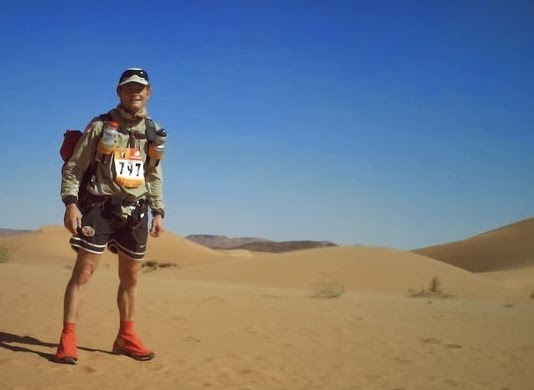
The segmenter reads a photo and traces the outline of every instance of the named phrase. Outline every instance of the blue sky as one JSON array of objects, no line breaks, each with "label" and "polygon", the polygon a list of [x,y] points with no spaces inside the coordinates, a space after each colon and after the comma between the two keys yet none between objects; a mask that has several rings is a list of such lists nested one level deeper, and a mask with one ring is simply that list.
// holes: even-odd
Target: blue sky
[{"label": "blue sky", "polygon": [[63,208],[59,195],[61,161],[58,152],[65,128],[83,128],[92,117],[116,105],[115,85],[122,70],[133,65],[148,69],[154,89],[149,112],[170,133],[164,164],[168,230],[181,235],[198,233],[264,237],[276,240],[330,240],[340,244],[366,244],[408,249],[457,240],[534,215],[534,136],[533,131],[534,5],[531,1],[185,1],[119,2],[23,1],[3,3],[0,14],[0,44],[3,81],[0,99],[0,162],[4,170],[1,194],[0,227],[30,229],[51,224],[62,224]]}]

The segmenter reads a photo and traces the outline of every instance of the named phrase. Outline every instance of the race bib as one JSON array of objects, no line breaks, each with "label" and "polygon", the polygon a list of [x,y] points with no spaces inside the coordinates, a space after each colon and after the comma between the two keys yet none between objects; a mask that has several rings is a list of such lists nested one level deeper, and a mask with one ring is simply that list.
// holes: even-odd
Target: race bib
[{"label": "race bib", "polygon": [[114,162],[116,174],[115,181],[117,184],[128,188],[134,188],[138,187],[144,183],[144,168],[140,150],[132,148],[119,148],[114,151]]}]

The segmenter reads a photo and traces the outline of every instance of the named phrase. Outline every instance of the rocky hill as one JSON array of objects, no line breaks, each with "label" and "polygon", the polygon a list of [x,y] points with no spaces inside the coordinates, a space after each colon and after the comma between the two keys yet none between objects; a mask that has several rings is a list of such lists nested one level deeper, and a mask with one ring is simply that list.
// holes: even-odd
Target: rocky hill
[{"label": "rocky hill", "polygon": [[24,234],[33,232],[30,230],[22,230],[12,229],[0,228],[0,237],[5,237],[10,236]]},{"label": "rocky hill", "polygon": [[261,252],[270,252],[274,253],[287,252],[305,249],[338,246],[332,242],[324,241],[314,241],[304,240],[302,241],[284,241],[280,242],[268,241],[256,241],[250,242],[231,249],[244,249],[252,251]]},{"label": "rocky hill", "polygon": [[230,238],[225,236],[219,235],[199,234],[195,234],[186,236],[186,238],[192,241],[212,249],[232,249],[249,243],[256,242],[269,242],[271,241],[259,238],[252,237],[248,237]]},{"label": "rocky hill", "polygon": [[241,249],[260,252],[274,252],[272,253],[286,252],[298,250],[331,246],[337,246],[336,244],[326,241],[313,241],[309,240],[293,241],[274,241],[260,238],[250,237],[229,238],[225,236],[215,235],[208,235],[197,234],[188,236],[185,238],[212,249]]}]

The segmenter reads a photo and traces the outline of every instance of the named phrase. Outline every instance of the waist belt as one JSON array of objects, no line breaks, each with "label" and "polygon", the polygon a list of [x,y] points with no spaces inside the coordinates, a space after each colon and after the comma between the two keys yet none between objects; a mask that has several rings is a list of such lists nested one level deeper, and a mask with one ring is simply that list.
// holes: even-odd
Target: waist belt
[{"label": "waist belt", "polygon": [[[148,203],[145,198],[138,199],[133,201],[131,200],[125,200],[118,196],[102,195],[100,196],[92,195],[92,200],[90,206],[91,208],[97,206],[110,211],[118,222],[127,226],[132,229],[139,227],[147,214]],[[123,209],[128,207],[129,211]]]},{"label": "waist belt", "polygon": [[134,200],[123,199],[123,198],[119,196],[105,195],[93,195],[91,194],[89,198],[89,202],[92,206],[99,205],[109,204],[115,206],[130,207],[138,205],[140,203],[146,203],[146,199],[142,198]]}]

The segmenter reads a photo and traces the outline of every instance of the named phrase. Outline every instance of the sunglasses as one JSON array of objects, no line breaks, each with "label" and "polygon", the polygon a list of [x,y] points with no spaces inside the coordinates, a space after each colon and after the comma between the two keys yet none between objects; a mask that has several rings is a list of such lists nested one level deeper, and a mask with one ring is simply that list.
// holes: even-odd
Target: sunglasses
[{"label": "sunglasses", "polygon": [[143,70],[139,69],[130,69],[123,72],[120,78],[119,83],[130,77],[135,75],[146,80],[147,81],[149,81],[149,78],[147,72]]}]

